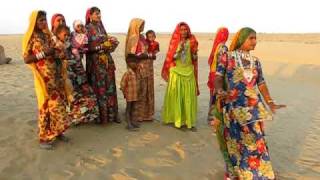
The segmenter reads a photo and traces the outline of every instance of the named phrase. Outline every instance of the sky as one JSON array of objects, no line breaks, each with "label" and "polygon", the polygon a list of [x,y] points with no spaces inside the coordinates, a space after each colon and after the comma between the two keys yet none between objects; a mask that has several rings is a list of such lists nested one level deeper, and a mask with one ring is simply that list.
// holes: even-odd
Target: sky
[{"label": "sky", "polygon": [[62,13],[66,18],[67,23],[70,27],[75,19],[79,19],[84,20],[86,9],[93,6],[101,8],[102,20],[108,32],[115,32],[126,33],[131,18],[138,17],[146,20],[145,29],[152,29],[158,32],[172,32],[178,22],[183,21],[187,22],[190,26],[193,32],[208,32],[212,33],[222,26],[228,27],[230,32],[235,32],[242,27],[247,26],[254,28],[257,32],[274,33],[320,33],[320,1],[316,0],[218,0],[120,0],[92,0],[88,1],[82,0],[8,0],[0,6],[0,34],[21,34],[26,31],[29,21],[29,16],[33,9],[39,9],[47,11],[48,24],[50,22],[51,16],[55,13]]}]

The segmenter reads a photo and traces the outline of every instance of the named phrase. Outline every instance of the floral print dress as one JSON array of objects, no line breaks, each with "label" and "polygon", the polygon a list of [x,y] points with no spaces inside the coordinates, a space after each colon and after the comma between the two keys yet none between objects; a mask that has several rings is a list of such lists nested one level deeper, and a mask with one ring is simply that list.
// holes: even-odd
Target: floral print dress
[{"label": "floral print dress", "polygon": [[[106,52],[102,50],[97,51],[88,51],[86,58],[86,71],[89,83],[92,87],[97,99],[99,109],[100,117],[97,121],[99,123],[103,123],[117,121],[118,117],[118,110],[117,93],[115,75],[115,71],[116,69],[115,64],[110,52]],[[94,47],[98,46],[105,42],[108,38],[107,34],[104,29],[102,24],[96,24],[90,23],[86,26],[89,46]]]},{"label": "floral print dress", "polygon": [[[48,98],[45,102],[43,106],[39,109],[38,124],[39,132],[39,136],[40,142],[49,142],[53,140],[60,135],[69,127],[70,123],[70,119],[66,110],[67,102],[66,96],[64,88],[64,83],[61,74],[62,65],[53,58],[51,57],[47,57],[40,60],[35,63],[37,69],[43,79],[48,94]],[[24,57],[30,55],[34,55],[46,49],[53,48],[55,43],[54,43],[49,34],[39,33],[34,32],[28,44],[26,54],[25,52]]]},{"label": "floral print dress", "polygon": [[217,70],[216,74],[224,77],[227,87],[228,93],[228,97],[223,107],[223,137],[226,143],[227,148],[226,150],[230,161],[226,161],[227,171],[231,177],[236,177],[240,179],[251,180],[261,180],[274,179],[275,177],[270,160],[268,149],[264,136],[263,121],[269,119],[271,116],[267,110],[258,91],[257,86],[260,84],[264,83],[264,79],[260,62],[256,57],[253,57],[249,54],[238,50],[219,55]]},{"label": "floral print dress", "polygon": [[72,118],[72,123],[75,124],[86,123],[91,122],[95,120],[99,117],[99,113],[96,98],[91,87],[89,86],[85,71],[81,61],[81,59],[76,59],[74,55],[72,54],[71,45],[69,41],[64,43],[54,38],[56,42],[56,46],[61,49],[56,48],[56,56],[57,60],[62,62],[64,70],[67,72],[67,76],[64,81],[70,81],[72,89],[72,97],[69,103],[69,113]]}]

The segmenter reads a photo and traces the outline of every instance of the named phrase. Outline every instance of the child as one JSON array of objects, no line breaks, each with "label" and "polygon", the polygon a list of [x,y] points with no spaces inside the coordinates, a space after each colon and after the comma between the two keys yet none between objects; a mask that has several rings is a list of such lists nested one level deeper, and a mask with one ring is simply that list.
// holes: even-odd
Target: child
[{"label": "child", "polygon": [[153,30],[149,30],[146,32],[148,47],[148,53],[155,56],[160,50],[159,48],[159,44],[156,40],[155,42],[156,36],[156,35],[154,31]]},{"label": "child", "polygon": [[58,67],[57,74],[57,78],[63,78],[64,82],[64,87],[67,98],[69,103],[73,102],[74,98],[73,97],[73,88],[72,83],[68,76],[68,70],[67,72],[68,64],[68,59],[71,59],[71,55],[68,50],[69,49],[71,48],[71,45],[68,40],[70,36],[70,28],[64,25],[59,25],[61,26],[58,26],[55,32],[55,36],[53,36],[53,39],[55,43],[55,57],[57,64],[57,69]]},{"label": "child", "polygon": [[86,34],[86,30],[84,25],[81,20],[75,20],[73,24],[74,32],[72,32],[71,37],[72,52],[75,57],[76,60],[81,60],[84,53],[85,54],[88,50],[88,38]]},{"label": "child", "polygon": [[138,89],[137,85],[138,85],[135,71],[136,71],[137,66],[136,63],[130,62],[132,63],[128,63],[128,67],[121,80],[120,87],[120,89],[123,93],[127,103],[126,109],[126,113],[127,129],[130,131],[136,131],[138,127],[140,126],[134,122],[136,121],[132,119],[133,115],[134,111],[133,113],[135,103],[138,99],[137,90]]}]

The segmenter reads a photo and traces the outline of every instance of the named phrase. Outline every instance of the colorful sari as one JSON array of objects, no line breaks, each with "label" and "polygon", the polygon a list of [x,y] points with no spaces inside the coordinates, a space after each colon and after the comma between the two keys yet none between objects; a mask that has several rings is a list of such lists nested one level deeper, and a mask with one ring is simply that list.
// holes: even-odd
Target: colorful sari
[{"label": "colorful sari", "polygon": [[[144,60],[139,60],[136,75],[138,91],[137,90],[138,96],[138,101],[135,102],[133,114],[134,118],[139,121],[148,121],[153,120],[154,110],[154,83],[153,64],[153,60],[149,59],[142,59]],[[141,19],[135,18],[131,20],[126,40],[126,45],[125,54],[127,59],[129,54],[137,55],[141,54],[148,53],[148,44],[144,36],[140,34],[139,28],[145,21]]]},{"label": "colorful sari", "polygon": [[[263,121],[270,118],[270,114],[267,110],[257,89],[257,86],[264,83],[264,79],[260,62],[256,57],[253,57],[249,54],[240,50],[239,49],[251,33],[256,31],[249,28],[242,28],[236,35],[230,47],[231,52],[225,53],[218,57],[218,61],[216,73],[217,76],[222,76],[225,80],[227,87],[228,96],[224,103],[222,108],[223,114],[223,120],[219,130],[226,145],[226,147],[223,152],[225,156],[227,171],[228,176],[240,179],[267,180],[275,178],[271,163],[269,154],[264,135]],[[247,73],[252,72],[252,76],[247,76]]]},{"label": "colorful sari", "polygon": [[[99,123],[115,122],[118,121],[118,110],[117,93],[115,75],[115,71],[116,69],[114,61],[110,53],[102,50],[92,51],[87,52],[86,57],[86,71],[89,83],[92,87],[97,99],[99,108],[100,118],[96,120]],[[94,47],[98,46],[104,43],[109,38],[102,23],[98,23],[90,22],[90,18],[89,9],[86,16],[86,26],[89,46]]]},{"label": "colorful sari", "polygon": [[[62,72],[61,71],[62,66],[55,60],[49,56],[28,65],[31,69],[33,73],[34,77],[34,81],[36,94],[38,102],[38,120],[39,136],[40,142],[50,142],[60,135],[69,127],[70,123],[70,119],[66,111],[66,107],[67,103],[66,96],[64,89],[64,83],[62,77],[58,72]],[[24,36],[22,44],[22,52],[24,57],[30,55],[34,55],[40,52],[45,48],[54,48],[54,42],[52,41],[51,34],[47,28],[43,33],[39,33],[35,32],[35,28],[38,15],[39,11],[33,11],[30,17],[28,29]]]},{"label": "colorful sari", "polygon": [[[72,89],[72,93],[68,93],[68,98],[70,95],[69,102],[70,115],[72,118],[72,123],[75,124],[86,123],[91,122],[95,120],[99,117],[99,113],[96,98],[91,87],[89,86],[84,68],[81,59],[75,59],[72,53],[70,42],[64,43],[56,39],[56,43],[61,44],[56,48],[57,54],[57,60],[63,62],[63,71],[61,72],[66,72],[66,77],[63,76],[65,81],[70,81]],[[65,47],[61,49],[57,49],[61,47]]]},{"label": "colorful sari", "polygon": [[[197,114],[197,95],[199,95],[198,85],[197,80],[197,58],[192,54],[196,54],[198,49],[198,43],[194,35],[192,35],[189,26],[183,22],[178,24],[173,34],[171,39],[167,56],[162,69],[162,76],[168,83],[164,100],[163,110],[162,115],[164,123],[174,123],[175,127],[179,128],[185,124],[189,129],[195,127]],[[174,58],[175,54],[181,49],[181,41],[180,28],[182,25],[186,26],[188,30],[188,39],[186,42],[185,49],[186,55],[184,59],[180,57]]]}]

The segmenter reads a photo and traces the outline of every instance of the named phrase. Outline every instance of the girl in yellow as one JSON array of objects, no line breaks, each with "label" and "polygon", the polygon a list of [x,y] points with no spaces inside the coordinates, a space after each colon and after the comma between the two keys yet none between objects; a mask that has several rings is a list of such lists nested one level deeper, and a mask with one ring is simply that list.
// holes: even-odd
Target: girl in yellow
[{"label": "girl in yellow", "polygon": [[38,122],[39,131],[40,147],[46,149],[51,149],[53,146],[53,141],[57,138],[63,141],[68,141],[68,138],[65,137],[63,133],[69,126],[70,121],[66,111],[66,104],[67,104],[63,80],[61,76],[58,72],[61,72],[61,65],[54,60],[54,52],[53,48],[54,46],[48,26],[45,11],[32,11],[28,29],[24,36],[22,44],[22,51],[25,63],[29,66],[33,73],[34,77],[36,95],[37,95],[39,113]]}]

